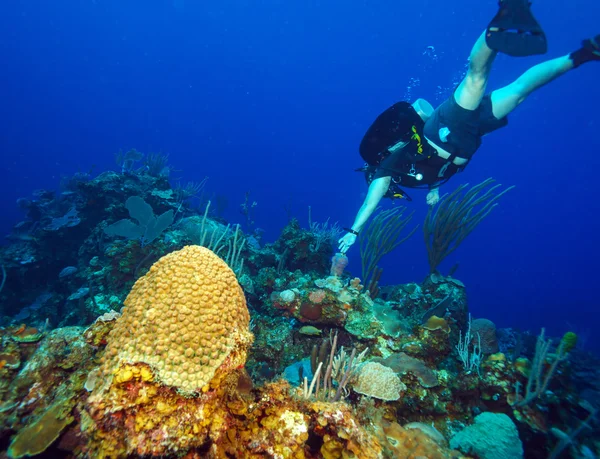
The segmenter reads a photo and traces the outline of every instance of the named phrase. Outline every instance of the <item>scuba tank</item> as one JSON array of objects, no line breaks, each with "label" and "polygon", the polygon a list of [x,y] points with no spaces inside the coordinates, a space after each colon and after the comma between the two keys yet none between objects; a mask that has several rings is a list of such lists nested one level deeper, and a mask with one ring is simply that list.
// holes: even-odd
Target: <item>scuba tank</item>
[{"label": "scuba tank", "polygon": [[[428,183],[421,183],[425,177],[416,164],[430,157],[432,150],[422,136],[423,128],[425,123],[409,102],[403,101],[391,106],[378,116],[369,128],[360,143],[359,152],[366,164],[357,170],[364,172],[368,185],[372,182],[377,169],[385,168],[391,173],[392,181],[385,197],[411,199],[399,186],[400,181],[405,186],[414,188],[426,187]],[[382,161],[394,154],[394,167],[382,166]]]},{"label": "scuba tank", "polygon": [[402,162],[411,163],[421,161],[427,157],[426,151],[432,150],[422,137],[424,122],[410,103],[403,101],[393,105],[380,114],[368,129],[361,142],[359,148],[360,155],[366,163],[372,166],[378,166],[387,156],[402,151]]}]

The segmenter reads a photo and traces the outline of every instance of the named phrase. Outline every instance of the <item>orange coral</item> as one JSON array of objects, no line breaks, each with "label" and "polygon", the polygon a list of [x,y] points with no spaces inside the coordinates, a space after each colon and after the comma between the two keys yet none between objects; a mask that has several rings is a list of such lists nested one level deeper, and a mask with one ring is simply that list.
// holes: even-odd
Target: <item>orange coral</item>
[{"label": "orange coral", "polygon": [[26,325],[27,324],[21,324],[13,333],[13,335],[18,335],[22,333],[27,328]]},{"label": "orange coral", "polygon": [[19,367],[21,363],[20,356],[18,352],[10,352],[9,351],[0,353],[0,369],[5,367],[11,369],[15,369]]},{"label": "orange coral", "polygon": [[15,341],[21,343],[33,343],[39,341],[43,337],[44,333],[35,328],[31,327],[27,327],[23,324],[22,326],[13,333],[12,338]]},{"label": "orange coral", "polygon": [[163,257],[153,265],[147,274],[136,282],[126,300],[122,314],[107,338],[108,342],[101,372],[106,376],[111,376],[125,363],[145,363],[150,365],[160,382],[177,388],[184,393],[199,391],[210,383],[218,369],[232,353],[237,354],[238,366],[245,363],[246,350],[252,340],[252,335],[249,331],[249,315],[244,295],[232,270],[213,252],[201,246],[189,246]]}]

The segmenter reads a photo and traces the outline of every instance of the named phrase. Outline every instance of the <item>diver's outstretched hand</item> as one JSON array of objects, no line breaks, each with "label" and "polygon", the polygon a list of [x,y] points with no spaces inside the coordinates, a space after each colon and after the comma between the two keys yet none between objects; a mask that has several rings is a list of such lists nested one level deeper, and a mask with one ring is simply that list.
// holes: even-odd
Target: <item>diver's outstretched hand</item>
[{"label": "diver's outstretched hand", "polygon": [[341,253],[345,254],[350,247],[354,244],[357,238],[356,234],[350,233],[346,233],[346,234],[338,240],[339,244],[338,248]]},{"label": "diver's outstretched hand", "polygon": [[429,206],[433,206],[437,204],[439,201],[439,188],[435,188],[431,190],[430,190],[426,197],[426,201]]}]

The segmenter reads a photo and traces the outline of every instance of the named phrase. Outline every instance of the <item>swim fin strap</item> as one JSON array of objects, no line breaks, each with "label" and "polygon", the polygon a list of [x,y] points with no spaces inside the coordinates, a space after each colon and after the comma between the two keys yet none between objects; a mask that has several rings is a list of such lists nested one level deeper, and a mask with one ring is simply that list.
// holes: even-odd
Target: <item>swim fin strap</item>
[{"label": "swim fin strap", "polygon": [[581,49],[571,52],[569,56],[573,62],[575,68],[579,67],[582,64],[591,61],[600,61],[600,33],[594,37],[590,39],[583,40]]},{"label": "swim fin strap", "polygon": [[547,43],[545,33],[534,17],[530,9],[531,3],[527,0],[499,0],[499,10],[488,26],[486,32],[486,43],[492,49],[513,56],[519,57],[547,53]]}]

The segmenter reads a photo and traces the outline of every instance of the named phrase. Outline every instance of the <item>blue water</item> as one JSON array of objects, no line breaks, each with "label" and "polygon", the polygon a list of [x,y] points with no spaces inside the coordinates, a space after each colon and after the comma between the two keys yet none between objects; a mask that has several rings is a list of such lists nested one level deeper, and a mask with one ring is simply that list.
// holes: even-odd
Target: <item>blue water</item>
[{"label": "blue water", "polygon": [[[367,127],[382,110],[405,97],[424,97],[436,105],[446,98],[463,73],[471,45],[498,8],[493,0],[420,1],[262,0],[250,1],[124,0],[64,0],[57,2],[10,0],[0,6],[0,165],[2,201],[1,235],[22,217],[14,201],[39,188],[58,188],[60,177],[93,168],[94,174],[115,167],[114,153],[131,148],[168,153],[177,179],[198,181],[209,175],[208,192],[227,197],[226,219],[243,222],[239,207],[247,191],[256,203],[255,224],[265,230],[265,241],[274,241],[287,221],[287,207],[306,226],[309,205],[314,219],[350,225],[367,189],[362,176],[352,171],[361,165],[357,147]],[[590,334],[589,348],[600,348],[598,308],[599,209],[597,180],[600,167],[599,63],[590,63],[535,93],[510,118],[510,126],[489,136],[468,169],[443,188],[448,192],[461,183],[476,183],[491,176],[503,184],[517,186],[442,267],[442,272],[459,261],[457,276],[467,284],[472,314],[509,326],[538,331],[543,325],[555,336],[571,328]],[[550,50],[546,57],[563,55],[577,48],[581,39],[597,33],[600,4],[595,0],[559,1],[534,0],[534,12],[548,35]],[[428,271],[421,231],[383,261],[383,284],[423,280]],[[505,85],[545,57],[512,58],[498,56],[489,88]],[[421,223],[427,210],[423,192],[413,192],[414,223]],[[351,269],[360,274],[357,246],[351,248]]]}]

